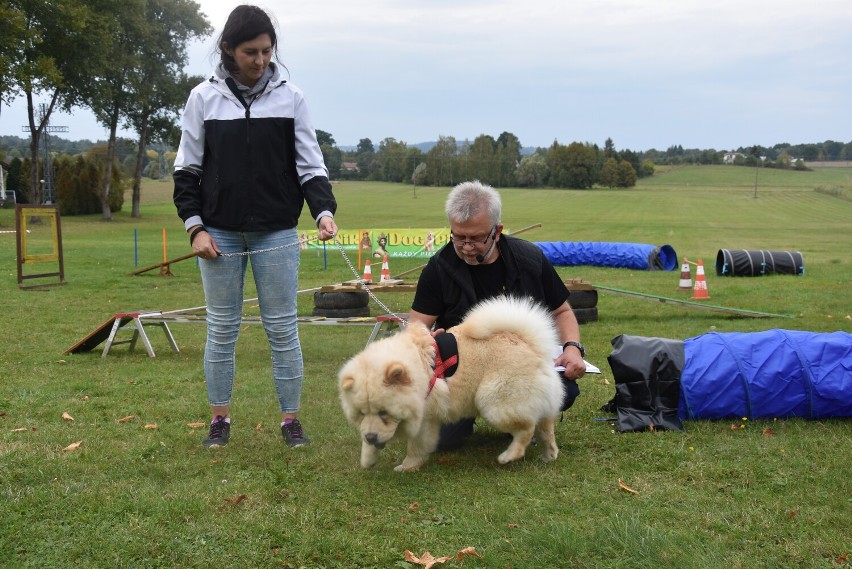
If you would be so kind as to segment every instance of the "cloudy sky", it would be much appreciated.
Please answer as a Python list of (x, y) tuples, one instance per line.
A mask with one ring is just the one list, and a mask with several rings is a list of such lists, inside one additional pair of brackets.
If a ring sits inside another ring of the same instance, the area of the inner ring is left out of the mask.
[[(497, 0), (267, 0), (256, 3), (273, 13), (279, 24), (280, 54), (293, 83), (305, 91), (316, 127), (331, 133), (339, 145), (356, 145), (363, 137), (377, 143), (388, 136), (412, 144), (453, 135), (459, 142), (483, 134), (514, 133), (524, 146), (548, 146), (554, 141), (603, 143), (611, 137), (617, 148), (638, 151), (673, 146), (727, 150), (741, 146), (852, 140), (852, 31), (852, 3), (847, 0)], [(197, 0), (216, 31), (212, 37), (191, 46), (187, 72), (206, 75), (212, 67), (215, 38), (236, 2)], [(69, 138), (105, 139), (106, 130), (83, 112), (57, 116), (52, 123), (70, 126)], [(24, 118), (22, 99), (0, 114), (0, 134), (20, 134)]]

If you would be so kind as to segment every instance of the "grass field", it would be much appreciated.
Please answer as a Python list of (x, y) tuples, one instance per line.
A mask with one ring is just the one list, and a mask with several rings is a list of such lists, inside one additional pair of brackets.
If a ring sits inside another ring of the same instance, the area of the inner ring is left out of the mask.
[[(746, 332), (780, 328), (826, 332), (852, 329), (852, 202), (816, 189), (852, 187), (852, 167), (799, 172), (704, 166), (665, 170), (629, 190), (503, 190), (504, 224), (511, 230), (541, 223), (523, 236), (533, 241), (611, 241), (672, 245), (680, 258), (704, 259), (711, 304), (786, 316), (750, 318), (600, 292), (598, 321), (581, 326), (588, 359), (604, 371), (581, 380), (582, 395), (556, 428), (561, 457), (551, 465), (539, 463), (535, 447), (524, 462), (500, 468), (495, 460), (503, 440), (484, 426), (463, 452), (439, 454), (418, 474), (400, 475), (391, 470), (405, 453), (400, 444), (388, 446), (375, 469), (360, 470), (358, 434), (346, 424), (337, 401), (336, 372), (344, 361), (363, 347), (370, 330), (365, 326), (300, 326), (306, 366), (301, 417), (314, 445), (293, 451), (281, 444), (266, 341), (260, 326), (245, 325), (239, 342), (231, 444), (212, 453), (200, 445), (206, 430), (190, 424), (209, 420), (201, 365), (205, 336), (203, 324), (171, 324), (181, 352), (172, 353), (159, 329), (148, 329), (158, 357), (118, 346), (103, 360), (99, 350), (66, 356), (63, 352), (117, 311), (181, 309), (205, 304), (194, 260), (172, 265), (174, 276), (128, 275), (135, 267), (134, 231), (138, 239), (139, 268), (162, 260), (162, 229), (167, 229), (169, 259), (190, 252), (172, 203), (170, 183), (148, 182), (143, 187), (142, 219), (129, 218), (130, 204), (109, 223), (96, 216), (61, 219), (67, 285), (37, 290), (18, 290), (14, 234), (0, 233), (0, 292), (4, 314), (0, 326), (0, 567), (195, 567), (366, 568), (409, 567), (403, 552), (449, 557), (470, 546), (478, 553), (438, 567), (830, 568), (852, 566), (852, 483), (849, 476), (852, 424), (848, 419), (753, 421), (733, 431), (729, 422), (687, 421), (684, 432), (616, 434), (599, 409), (615, 392), (607, 360), (613, 338), (621, 334), (684, 339), (714, 330)], [(335, 184), (340, 228), (443, 226), (446, 189), (352, 182)], [(718, 278), (711, 267), (720, 248), (803, 252), (805, 276)], [(559, 268), (560, 275), (611, 288), (686, 300), (692, 293), (678, 290), (679, 271), (653, 272), (584, 266)], [(354, 279), (336, 248), (329, 247), (326, 267), (322, 254), (303, 252), (300, 289)], [(379, 298), (394, 311), (407, 311), (411, 293), (386, 293)], [(393, 275), (418, 267), (419, 260), (391, 259)], [(13, 209), (0, 209), (0, 230), (14, 229)], [(313, 298), (302, 294), (299, 313), (310, 314)], [(77, 451), (62, 450), (80, 441)]]

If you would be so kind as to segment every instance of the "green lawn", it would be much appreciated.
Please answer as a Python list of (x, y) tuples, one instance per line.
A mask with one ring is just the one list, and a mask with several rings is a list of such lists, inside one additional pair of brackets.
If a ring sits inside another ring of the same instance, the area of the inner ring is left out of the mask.
[[(290, 568), (415, 567), (402, 559), (406, 550), (446, 557), (473, 546), (479, 556), (446, 562), (446, 567), (830, 568), (852, 566), (852, 490), (848, 465), (852, 447), (852, 421), (746, 421), (746, 428), (731, 430), (731, 422), (687, 421), (684, 432), (615, 434), (599, 409), (615, 392), (607, 361), (613, 337), (623, 334), (684, 339), (715, 330), (745, 332), (781, 328), (819, 332), (852, 331), (852, 203), (815, 189), (852, 186), (851, 168), (824, 168), (812, 172), (758, 171), (749, 168), (700, 166), (672, 169), (625, 190), (503, 190), (504, 224), (511, 230), (541, 224), (523, 235), (531, 241), (612, 241), (672, 245), (680, 258), (703, 259), (712, 304), (791, 317), (750, 318), (600, 292), (598, 321), (581, 326), (588, 358), (605, 372), (581, 380), (582, 395), (556, 428), (561, 457), (551, 465), (539, 463), (535, 447), (525, 462), (499, 468), (495, 459), (504, 441), (485, 426), (463, 452), (439, 454), (418, 474), (400, 475), (391, 470), (405, 452), (400, 444), (388, 446), (375, 469), (360, 470), (358, 434), (345, 423), (337, 398), (336, 372), (344, 361), (364, 346), (370, 327), (303, 325), (300, 329), (306, 363), (302, 418), (314, 445), (293, 451), (281, 444), (266, 341), (261, 326), (246, 324), (239, 343), (231, 444), (212, 453), (200, 445), (206, 429), (189, 426), (209, 419), (201, 365), (205, 330), (201, 324), (171, 324), (181, 352), (171, 353), (161, 331), (148, 329), (158, 357), (118, 346), (103, 360), (99, 350), (66, 356), (63, 352), (117, 311), (182, 309), (205, 304), (194, 259), (173, 265), (171, 278), (152, 272), (133, 277), (135, 232), (140, 268), (162, 260), (162, 230), (167, 229), (169, 259), (190, 251), (170, 198), (170, 183), (148, 182), (143, 186), (142, 220), (129, 218), (130, 204), (109, 223), (96, 216), (61, 219), (67, 285), (23, 292), (17, 287), (14, 234), (0, 234), (0, 285), (4, 314), (0, 324), (0, 567), (269, 567)], [(340, 228), (444, 226), (443, 203), (449, 189), (351, 182), (335, 184)], [(716, 277), (712, 264), (719, 248), (802, 251), (806, 275), (741, 278)], [(679, 271), (653, 272), (584, 266), (558, 268), (563, 277), (642, 294), (688, 299), (692, 293), (678, 290)], [(300, 289), (354, 279), (336, 247), (328, 246), (327, 255), (303, 252)], [(379, 298), (395, 312), (409, 309), (411, 293), (384, 293)], [(391, 258), (392, 274), (416, 268), (421, 261)], [(0, 209), (0, 230), (14, 229), (13, 209)], [(300, 314), (311, 313), (312, 295), (300, 295)]]

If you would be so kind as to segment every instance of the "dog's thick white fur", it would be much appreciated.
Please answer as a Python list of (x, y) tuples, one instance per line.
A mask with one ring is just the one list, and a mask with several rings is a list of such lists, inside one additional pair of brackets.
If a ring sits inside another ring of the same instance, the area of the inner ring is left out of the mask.
[(348, 421), (360, 431), (362, 442), (360, 463), (366, 469), (377, 463), (379, 451), (393, 438), (407, 439), (407, 454), (395, 471), (417, 471), (437, 447), (441, 423), (453, 423), (462, 418), (480, 416), (496, 429), (512, 434), (512, 443), (497, 457), (500, 465), (523, 458), (533, 436), (538, 438), (542, 461), (552, 461), (558, 457), (553, 426), (563, 398), (563, 387), (553, 364), (552, 353), (559, 340), (550, 312), (538, 303), (525, 299), (498, 297), (483, 302), (472, 308), (461, 324), (447, 331), (457, 336), (459, 363), (455, 374), (445, 380), (438, 379), (430, 390), (435, 354), (434, 341), (429, 331), (420, 322), (412, 321), (398, 334), (372, 343), (343, 365), (339, 373), (340, 402)]

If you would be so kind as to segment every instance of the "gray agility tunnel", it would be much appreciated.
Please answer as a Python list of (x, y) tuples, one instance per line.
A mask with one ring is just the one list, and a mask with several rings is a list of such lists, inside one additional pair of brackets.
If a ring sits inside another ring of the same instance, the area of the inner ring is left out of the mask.
[(756, 333), (709, 333), (682, 341), (667, 339), (621, 335), (612, 340), (613, 350), (608, 358), (616, 383), (615, 409), (618, 431), (638, 431), (652, 428), (682, 430), (681, 420), (766, 419), (798, 417), (812, 419), (852, 417), (852, 334), (844, 332), (821, 333), (775, 329)]
[(715, 265), (716, 275), (721, 276), (761, 276), (773, 274), (804, 275), (804, 265), (802, 253), (786, 251), (742, 250), (720, 249), (717, 254)]
[(656, 246), (644, 244), (613, 242), (535, 242), (542, 250), (549, 261), (556, 266), (577, 266), (584, 265), (606, 267), (629, 268), (641, 270), (674, 270), (678, 265), (677, 255), (674, 249), (669, 245)]

